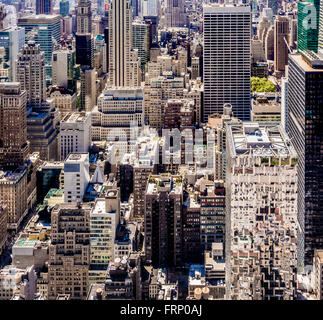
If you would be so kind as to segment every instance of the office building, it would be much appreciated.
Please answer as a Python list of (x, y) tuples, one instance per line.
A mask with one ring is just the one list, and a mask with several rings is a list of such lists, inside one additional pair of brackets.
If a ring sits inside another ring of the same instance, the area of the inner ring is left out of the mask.
[(318, 53), (319, 26), (321, 21), (319, 14), (320, 10), (320, 0), (310, 0), (308, 1), (299, 1), (297, 4), (297, 10), (298, 14), (297, 19), (297, 44), (298, 52), (305, 50), (310, 50)]
[(53, 1), (51, 0), (36, 0), (36, 14), (38, 15), (42, 14), (46, 14), (51, 15), (53, 12)]
[(31, 32), (37, 32), (34, 39), (36, 43), (40, 45), (40, 50), (45, 53), (46, 77), (46, 82), (50, 83), (52, 75), (52, 65), (51, 67), (53, 50), (54, 48), (53, 43), (59, 44), (61, 35), (61, 17), (58, 15), (33, 15), (29, 16), (26, 16), (18, 19), (17, 24), (20, 27), (24, 27), (26, 36)]
[(89, 153), (70, 153), (66, 159), (64, 163), (64, 202), (73, 202), (82, 201), (84, 195), (88, 185), (90, 181), (89, 168)]
[(27, 159), (29, 152), (29, 144), (27, 140), (27, 110), (26, 106), (27, 98), (27, 93), (22, 89), (20, 84), (16, 82), (10, 82), (8, 83), (0, 83), (0, 140), (1, 144), (0, 147), (0, 167), (4, 168), (11, 167), (15, 167), (24, 164)]
[(59, 160), (59, 147), (58, 132), (54, 126), (52, 116), (47, 112), (34, 112), (29, 113), (27, 119), (27, 137), (30, 144), (30, 152), (39, 152), (41, 159), (47, 161), (55, 161)]
[(145, 254), (146, 262), (156, 266), (176, 266), (181, 264), (182, 260), (182, 217), (183, 191), (182, 176), (173, 176), (166, 174), (162, 175), (151, 175), (148, 180), (148, 185), (146, 190), (145, 205)]
[(46, 85), (45, 62), (45, 54), (41, 50), (40, 45), (32, 41), (28, 41), (28, 43), (23, 46), (18, 56), (17, 67), (17, 81), (19, 81), (23, 90), (25, 90), (27, 94), (27, 104), (30, 106), (41, 106), (46, 99)]
[(91, 111), (92, 111), (95, 105), (96, 105), (97, 97), (96, 73), (96, 70), (87, 66), (81, 69), (81, 110), (86, 112)]
[(273, 123), (258, 123), (254, 122), (236, 123), (232, 122), (227, 124), (226, 139), (227, 162), (226, 173), (226, 262), (226, 298), (236, 300), (295, 300), (296, 292), (297, 250), (297, 154), (285, 132), (280, 125)]
[(129, 0), (113, 0), (109, 8), (109, 44), (108, 48), (109, 52), (109, 84), (113, 86), (128, 86), (130, 78), (130, 57), (132, 46), (132, 9)]
[(114, 261), (114, 243), (116, 235), (116, 231), (120, 218), (120, 193), (119, 189), (107, 189), (105, 195), (105, 199), (97, 199), (91, 212), (90, 217), (90, 243), (91, 247), (90, 256), (90, 270), (89, 272), (90, 282), (97, 283), (104, 283), (109, 263)]
[(69, 15), (69, 1), (67, 0), (62, 0), (61, 2), (60, 0), (59, 7), (59, 12), (62, 17), (65, 17)]
[(67, 89), (70, 89), (75, 92), (76, 91), (75, 70), (76, 57), (75, 56), (75, 50), (65, 49), (60, 49), (62, 50), (57, 50), (53, 52), (52, 66), (52, 85)]
[(88, 292), (88, 273), (90, 261), (90, 213), (92, 209), (92, 204), (82, 204), (63, 204), (55, 206), (51, 216), (51, 243), (49, 249), (48, 282), (48, 299), (55, 300), (59, 294), (69, 294), (72, 299), (85, 299)]
[(130, 139), (130, 124), (136, 124), (140, 129), (144, 123), (144, 110), (143, 90), (139, 87), (115, 87), (107, 86), (98, 98), (98, 105), (94, 109), (92, 113), (92, 139), (103, 141), (103, 140), (114, 141), (116, 137), (126, 142)]
[(25, 42), (25, 33), (23, 28), (19, 27), (13, 27), (9, 28), (0, 30), (0, 75), (0, 82), (16, 81), (16, 61), (19, 53), (21, 49)]
[(184, 0), (167, 0), (166, 16), (167, 22), (167, 26), (170, 27), (183, 27), (186, 23), (186, 18), (184, 6)]
[(322, 131), (322, 126), (323, 116), (322, 112), (323, 86), (323, 58), (311, 51), (304, 51), (301, 55), (293, 54), (289, 55), (288, 72), (288, 133), (299, 157), (298, 172), (298, 224), (300, 229), (298, 239), (298, 260), (300, 265), (313, 264), (313, 253), (314, 249), (323, 249), (322, 209), (323, 205), (322, 189), (323, 173), (323, 156), (320, 150), (323, 142)]
[(90, 147), (91, 141), (91, 116), (90, 112), (83, 112), (79, 113), (75, 112), (73, 113), (69, 113), (61, 120), (60, 125), (60, 145), (61, 149), (60, 156), (61, 161), (64, 161), (70, 153), (84, 153), (88, 152)]
[(282, 16), (278, 16), (274, 22), (274, 64), (275, 72), (285, 72), (285, 67), (288, 63), (288, 56), (289, 50), (288, 46), (289, 30), (289, 18)]
[(229, 103), (232, 105), (234, 116), (242, 120), (250, 120), (250, 77), (251, 67), (250, 63), (251, 49), (251, 18), (250, 7), (241, 5), (234, 6), (229, 4), (221, 5), (212, 5), (204, 6), (204, 39), (203, 68), (204, 90), (204, 100), (203, 121), (207, 122), (208, 116), (214, 113), (223, 114), (223, 104)]
[(76, 20), (77, 26), (77, 34), (90, 34), (92, 31), (92, 18), (91, 5), (91, 1), (87, 0), (79, 0), (77, 5), (77, 9), (76, 13), (77, 21)]
[(139, 20), (140, 21), (134, 21), (132, 24), (132, 48), (137, 49), (138, 51), (138, 55), (140, 59), (141, 63), (141, 67), (143, 71), (145, 70), (145, 66), (148, 61), (150, 57), (150, 40), (151, 36), (150, 31), (150, 24), (147, 23)]
[(13, 171), (0, 171), (0, 201), (2, 201), (2, 204), (6, 205), (8, 209), (8, 216), (7, 225), (9, 230), (17, 231), (20, 224), (23, 219), (28, 212), (27, 201), (28, 196), (27, 193), (27, 175), (28, 173), (26, 168), (20, 167)]

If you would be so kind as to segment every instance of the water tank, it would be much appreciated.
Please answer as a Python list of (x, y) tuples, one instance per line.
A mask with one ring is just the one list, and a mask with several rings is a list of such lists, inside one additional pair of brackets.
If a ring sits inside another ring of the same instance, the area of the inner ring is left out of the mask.
[(202, 292), (202, 296), (203, 300), (208, 300), (210, 291), (208, 287), (203, 287)]
[(202, 296), (202, 289), (200, 288), (196, 288), (194, 291), (194, 297), (196, 300), (200, 300)]

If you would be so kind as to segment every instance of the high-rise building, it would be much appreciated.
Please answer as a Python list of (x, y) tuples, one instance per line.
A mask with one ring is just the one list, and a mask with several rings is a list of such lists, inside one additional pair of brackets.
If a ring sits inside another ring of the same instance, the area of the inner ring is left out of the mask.
[(278, 16), (274, 22), (274, 66), (276, 72), (285, 72), (285, 67), (288, 63), (288, 56), (289, 50), (288, 46), (289, 32), (289, 18), (282, 16)]
[(273, 123), (261, 123), (251, 122), (237, 123), (231, 122), (227, 124), (226, 141), (227, 160), (226, 175), (226, 258), (226, 291), (227, 299), (240, 300), (293, 300), (296, 296), (297, 248), (297, 154), (285, 132), (280, 125)]
[(77, 22), (77, 33), (82, 34), (87, 34), (92, 32), (92, 18), (91, 5), (91, 1), (87, 0), (79, 0), (77, 5), (76, 20), (77, 18), (76, 24)]
[(149, 59), (150, 55), (150, 39), (151, 35), (150, 34), (151, 24), (140, 21), (134, 21), (132, 24), (132, 46), (134, 49), (138, 49), (138, 55), (140, 59), (141, 65), (141, 67), (143, 71), (145, 70), (145, 66)]
[(7, 229), (8, 211), (7, 206), (3, 205), (3, 204), (0, 200), (0, 254), (1, 256), (2, 252), (6, 245), (8, 233), (7, 234)]
[(92, 111), (95, 105), (96, 105), (97, 97), (96, 75), (96, 70), (87, 66), (82, 68), (81, 73), (81, 110), (84, 111), (89, 112), (87, 111)]
[(82, 66), (87, 67), (93, 67), (94, 65), (94, 39), (92, 35), (88, 33), (89, 34), (76, 34), (75, 38), (76, 40), (76, 63)]
[(23, 28), (17, 27), (10, 27), (12, 28), (5, 29), (0, 31), (0, 82), (9, 81), (16, 81), (16, 62), (18, 54), (25, 42), (25, 33)]
[(23, 165), (27, 159), (29, 152), (29, 144), (27, 140), (27, 110), (26, 106), (27, 98), (27, 93), (22, 89), (20, 84), (16, 82), (12, 82), (8, 83), (0, 83), (0, 167), (6, 168), (7, 167), (13, 167)]
[(186, 23), (186, 19), (184, 5), (184, 0), (167, 0), (167, 6), (166, 10), (167, 10), (166, 14), (167, 20), (167, 26), (170, 27), (183, 27)]
[(25, 28), (25, 32), (26, 38), (30, 32), (35, 32), (35, 42), (40, 45), (40, 50), (45, 53), (46, 75), (46, 79), (49, 84), (52, 77), (52, 54), (54, 50), (54, 44), (59, 44), (61, 35), (61, 19), (60, 15), (33, 15), (29, 16), (26, 16), (18, 19), (17, 25)]
[(63, 162), (70, 153), (85, 153), (89, 151), (91, 140), (91, 112), (84, 112), (78, 113), (74, 113), (69, 113), (61, 120), (60, 125), (60, 144), (61, 150), (60, 154), (61, 160)]
[(316, 297), (317, 300), (323, 300), (323, 281), (322, 277), (323, 267), (323, 251), (321, 250), (315, 249), (314, 252), (313, 268), (314, 282), (314, 293)]
[(307, 1), (298, 1), (297, 6), (298, 6), (297, 10), (298, 14), (297, 17), (298, 21), (297, 30), (297, 41), (298, 53), (302, 50), (311, 50), (318, 53), (319, 24), (319, 18), (320, 4), (321, 0), (309, 0)]
[(61, 16), (64, 17), (69, 15), (69, 0), (62, 0), (61, 2), (60, 0), (59, 6), (60, 10), (59, 11)]
[(318, 55), (311, 51), (305, 51), (301, 54), (293, 54), (289, 55), (288, 72), (288, 133), (299, 157), (298, 172), (298, 225), (300, 229), (298, 239), (298, 257), (299, 265), (313, 264), (313, 255), (314, 249), (323, 249), (323, 220), (322, 216), (323, 200), (322, 190), (323, 172), (323, 155), (320, 150), (323, 143), (322, 131), (323, 119), (323, 111), (322, 107), (323, 95), (323, 57)]
[(71, 202), (75, 203), (82, 200), (88, 185), (90, 181), (89, 168), (89, 153), (70, 153), (66, 159), (64, 163), (64, 202)]
[(173, 266), (180, 265), (182, 261), (182, 225), (183, 185), (181, 176), (172, 176), (166, 174), (155, 176), (153, 175), (149, 177), (148, 184), (146, 191), (145, 202), (145, 249), (146, 261), (154, 266)]
[(115, 86), (128, 86), (130, 79), (130, 57), (132, 46), (132, 9), (129, 0), (113, 0), (110, 6), (109, 13), (109, 44), (108, 48), (109, 52), (109, 84)]
[(318, 45), (319, 49), (322, 49), (323, 51), (323, 1), (320, 1), (320, 5), (319, 20), (319, 36)]
[(88, 288), (90, 256), (90, 213), (92, 209), (92, 204), (66, 204), (56, 205), (51, 215), (51, 243), (49, 247), (48, 284), (48, 299), (55, 300), (59, 294), (69, 294), (71, 299), (86, 299)]
[(107, 189), (105, 195), (105, 199), (97, 199), (91, 212), (90, 217), (90, 242), (91, 246), (90, 261), (90, 270), (89, 272), (90, 282), (97, 283), (104, 283), (109, 263), (114, 261), (114, 243), (116, 235), (116, 231), (120, 218), (120, 193), (119, 189)]
[(36, 0), (36, 13), (37, 15), (44, 14), (52, 14), (53, 12), (53, 1), (51, 0)]
[(41, 51), (40, 45), (33, 41), (29, 41), (28, 43), (24, 45), (20, 52), (18, 56), (17, 67), (17, 81), (19, 81), (23, 90), (26, 90), (27, 94), (27, 104), (31, 106), (40, 106), (46, 99), (45, 56), (44, 52)]
[(207, 123), (208, 116), (214, 113), (223, 114), (223, 105), (229, 102), (232, 106), (234, 116), (242, 120), (246, 120), (250, 119), (250, 112), (251, 102), (250, 98), (251, 52), (251, 17), (250, 6), (239, 5), (235, 6), (227, 4), (221, 5), (212, 5), (204, 6), (204, 39), (203, 68), (204, 90), (204, 101), (203, 120)]
[(57, 50), (53, 52), (52, 71), (52, 85), (67, 89), (71, 89), (74, 92), (76, 88), (75, 77), (75, 51), (70, 49), (60, 49), (62, 50)]

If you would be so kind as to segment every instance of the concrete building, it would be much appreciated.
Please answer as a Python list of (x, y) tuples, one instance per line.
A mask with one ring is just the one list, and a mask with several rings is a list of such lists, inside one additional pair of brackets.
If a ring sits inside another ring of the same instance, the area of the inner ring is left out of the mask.
[(251, 117), (253, 122), (280, 122), (281, 120), (281, 103), (278, 102), (276, 96), (274, 99), (270, 99), (264, 95), (263, 96), (259, 96), (252, 100), (252, 106)]
[(204, 35), (203, 60), (204, 102), (203, 121), (207, 122), (208, 116), (214, 113), (223, 113), (223, 105), (228, 103), (232, 104), (234, 116), (242, 120), (249, 120), (251, 103), (250, 99), (251, 49), (251, 17), (250, 6), (226, 4), (222, 5), (216, 4), (204, 6), (204, 26), (203, 35)]
[(323, 229), (321, 225), (323, 202), (322, 192), (320, 192), (323, 179), (323, 155), (320, 150), (323, 142), (323, 138), (321, 134), (323, 114), (322, 113), (321, 102), (323, 98), (323, 57), (318, 55), (311, 51), (306, 51), (299, 55), (293, 54), (289, 55), (288, 72), (288, 133), (299, 157), (298, 174), (299, 183), (298, 186), (298, 212), (299, 238), (298, 248), (299, 252), (298, 261), (301, 265), (313, 264), (313, 255), (314, 249), (323, 249)]
[(272, 123), (261, 123), (249, 122), (237, 124), (232, 122), (227, 125), (227, 158), (226, 177), (227, 181), (226, 198), (226, 299), (259, 300), (295, 300), (296, 292), (297, 246), (297, 154), (285, 132), (280, 125)]
[(126, 143), (130, 140), (130, 126), (136, 124), (140, 129), (144, 123), (144, 100), (142, 87), (115, 87), (107, 86), (98, 98), (98, 106), (92, 111), (92, 140), (101, 140), (114, 141), (116, 137)]
[(74, 89), (74, 77), (75, 55), (75, 50), (63, 49), (57, 50), (53, 52), (52, 69), (52, 85), (60, 87), (67, 89)]
[(53, 105), (55, 109), (59, 111), (61, 115), (62, 119), (66, 114), (76, 112), (77, 110), (77, 101), (78, 97), (76, 91), (74, 94), (71, 90), (57, 87), (53, 87), (49, 95), (49, 99), (52, 100)]
[(84, 153), (88, 152), (91, 144), (91, 112), (83, 112), (79, 113), (73, 112), (75, 113), (69, 113), (61, 120), (60, 125), (60, 145), (61, 149), (60, 156), (61, 161), (64, 161), (70, 153)]
[(53, 211), (51, 217), (51, 225), (52, 229), (51, 236), (51, 243), (49, 249), (48, 282), (48, 300), (55, 300), (59, 294), (70, 294), (71, 299), (85, 299), (88, 292), (88, 286), (89, 276), (88, 276), (90, 261), (90, 213), (92, 209), (92, 204), (64, 204), (56, 206)]
[(64, 200), (67, 204), (71, 202), (75, 203), (82, 200), (85, 193), (88, 185), (90, 181), (89, 168), (89, 153), (70, 153), (66, 159), (64, 163)]

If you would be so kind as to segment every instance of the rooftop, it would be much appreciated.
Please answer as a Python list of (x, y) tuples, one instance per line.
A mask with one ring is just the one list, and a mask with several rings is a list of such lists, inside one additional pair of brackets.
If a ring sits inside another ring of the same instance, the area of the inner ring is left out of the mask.
[(230, 151), (232, 156), (250, 155), (267, 157), (268, 156), (273, 156), (286, 158), (287, 156), (297, 157), (296, 152), (291, 144), (290, 140), (282, 127), (276, 123), (262, 122), (260, 123), (254, 122), (234, 123), (232, 122), (227, 125), (227, 136), (228, 138)]

